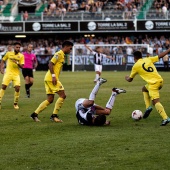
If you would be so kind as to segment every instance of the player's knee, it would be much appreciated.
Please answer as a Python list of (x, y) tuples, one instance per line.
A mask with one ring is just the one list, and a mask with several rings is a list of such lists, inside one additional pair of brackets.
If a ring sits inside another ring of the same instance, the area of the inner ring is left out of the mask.
[(94, 101), (92, 100), (88, 100), (88, 103), (89, 107), (94, 105)]
[(111, 111), (111, 109), (106, 108), (105, 110), (105, 114), (108, 115), (110, 115)]
[(15, 86), (15, 91), (18, 92), (20, 91), (20, 86)]
[(67, 96), (64, 94), (63, 93), (60, 97), (64, 99), (66, 99)]
[(148, 91), (144, 85), (142, 88), (142, 92), (148, 92)]
[(48, 95), (48, 99), (47, 99), (50, 104), (53, 103), (54, 99), (54, 95)]
[(7, 86), (6, 85), (2, 85), (2, 89), (5, 90), (6, 90)]
[(51, 99), (53, 98), (49, 98), (48, 101), (50, 104), (53, 103), (54, 99), (55, 98)]

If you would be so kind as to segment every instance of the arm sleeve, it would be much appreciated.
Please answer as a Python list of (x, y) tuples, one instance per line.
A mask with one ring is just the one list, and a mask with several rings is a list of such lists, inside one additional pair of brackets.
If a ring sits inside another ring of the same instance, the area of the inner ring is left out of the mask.
[(134, 78), (136, 76), (137, 72), (135, 66), (135, 64), (132, 68), (131, 72), (129, 77), (132, 78)]
[(150, 60), (154, 63), (159, 61), (159, 57), (157, 56), (153, 56), (155, 57), (149, 57)]

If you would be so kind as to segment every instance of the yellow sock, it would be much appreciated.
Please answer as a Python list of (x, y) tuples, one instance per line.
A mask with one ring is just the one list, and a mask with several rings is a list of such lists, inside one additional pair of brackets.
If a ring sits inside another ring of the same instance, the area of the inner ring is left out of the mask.
[(54, 111), (53, 109), (53, 114), (58, 114), (58, 113), (64, 102), (64, 99), (62, 98), (58, 98), (55, 104)]
[(148, 92), (143, 92), (144, 102), (145, 102), (146, 110), (151, 104), (151, 102), (150, 97)]
[(5, 92), (5, 90), (1, 89), (0, 92), (0, 104), (1, 102)]
[(157, 111), (161, 116), (163, 119), (164, 120), (168, 118), (168, 117), (164, 109), (164, 108), (160, 102), (159, 102), (155, 104), (155, 107)]
[(39, 113), (45, 109), (50, 103), (46, 100), (42, 102), (35, 111), (35, 113), (39, 114)]
[(14, 97), (14, 103), (16, 103), (17, 105), (19, 97), (20, 93), (21, 92), (16, 92), (15, 90)]

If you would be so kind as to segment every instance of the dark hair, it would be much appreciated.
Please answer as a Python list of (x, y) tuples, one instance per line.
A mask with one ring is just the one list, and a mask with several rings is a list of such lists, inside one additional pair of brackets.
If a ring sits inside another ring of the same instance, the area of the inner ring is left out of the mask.
[(101, 126), (105, 124), (106, 120), (106, 116), (104, 115), (99, 115), (95, 118), (94, 123), (94, 125), (97, 126)]
[(62, 47), (69, 46), (73, 46), (73, 43), (70, 41), (64, 41), (62, 45)]
[(139, 59), (142, 58), (142, 53), (139, 51), (135, 51), (133, 54), (135, 59)]
[(14, 45), (20, 45), (21, 47), (21, 43), (19, 42), (15, 42)]

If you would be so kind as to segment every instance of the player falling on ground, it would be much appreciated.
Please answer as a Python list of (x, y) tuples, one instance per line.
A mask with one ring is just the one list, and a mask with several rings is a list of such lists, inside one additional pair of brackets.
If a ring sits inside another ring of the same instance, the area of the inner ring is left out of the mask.
[(94, 67), (96, 75), (95, 76), (94, 83), (96, 83), (96, 82), (101, 75), (102, 71), (103, 63), (103, 59), (104, 57), (114, 60), (114, 58), (110, 56), (108, 56), (105, 54), (103, 54), (103, 48), (101, 47), (96, 47), (96, 50), (95, 51), (90, 48), (90, 47), (85, 44), (84, 44), (87, 49), (91, 51), (90, 52), (94, 55)]
[[(19, 109), (18, 103), (20, 92), (20, 67), (21, 69), (24, 65), (24, 58), (23, 54), (20, 53), (20, 49), (21, 45), (19, 42), (15, 42), (17, 43), (14, 43), (14, 51), (7, 52), (4, 57), (3, 57), (1, 61), (0, 70), (1, 72), (4, 76), (2, 82), (2, 86), (0, 90), (0, 107), (1, 109), (1, 105), (2, 99), (4, 95), (5, 91), (7, 87), (12, 80), (13, 84), (13, 85), (15, 89), (14, 98), (14, 109)], [(6, 61), (6, 67), (5, 74), (4, 75), (4, 70), (5, 63)]]
[(164, 109), (164, 108), (160, 102), (160, 98), (159, 91), (163, 86), (163, 78), (159, 74), (154, 64), (154, 63), (159, 61), (159, 59), (163, 57), (170, 52), (170, 47), (169, 49), (164, 52), (163, 52), (156, 56), (150, 57), (142, 58), (142, 53), (139, 51), (135, 51), (133, 55), (134, 55), (134, 59), (135, 63), (132, 68), (130, 76), (125, 76), (125, 78), (128, 82), (132, 82), (134, 78), (137, 74), (139, 74), (143, 80), (147, 83), (142, 89), (144, 100), (146, 106), (146, 110), (143, 117), (145, 119), (149, 116), (152, 110), (151, 103), (152, 100), (152, 103), (155, 107), (158, 113), (159, 113), (163, 120), (161, 124), (161, 126), (164, 126), (170, 122), (170, 118), (167, 115)]
[(81, 98), (77, 100), (75, 104), (76, 112), (76, 116), (79, 124), (84, 125), (91, 125), (96, 126), (109, 125), (110, 123), (111, 122), (106, 120), (106, 115), (109, 115), (111, 112), (114, 105), (115, 99), (117, 95), (118, 94), (122, 93), (126, 93), (126, 91), (122, 89), (114, 88), (112, 90), (111, 95), (107, 103), (105, 108), (94, 103), (95, 101), (95, 99), (100, 87), (103, 83), (107, 82), (107, 80), (99, 77), (93, 89), (90, 94), (89, 99)]

